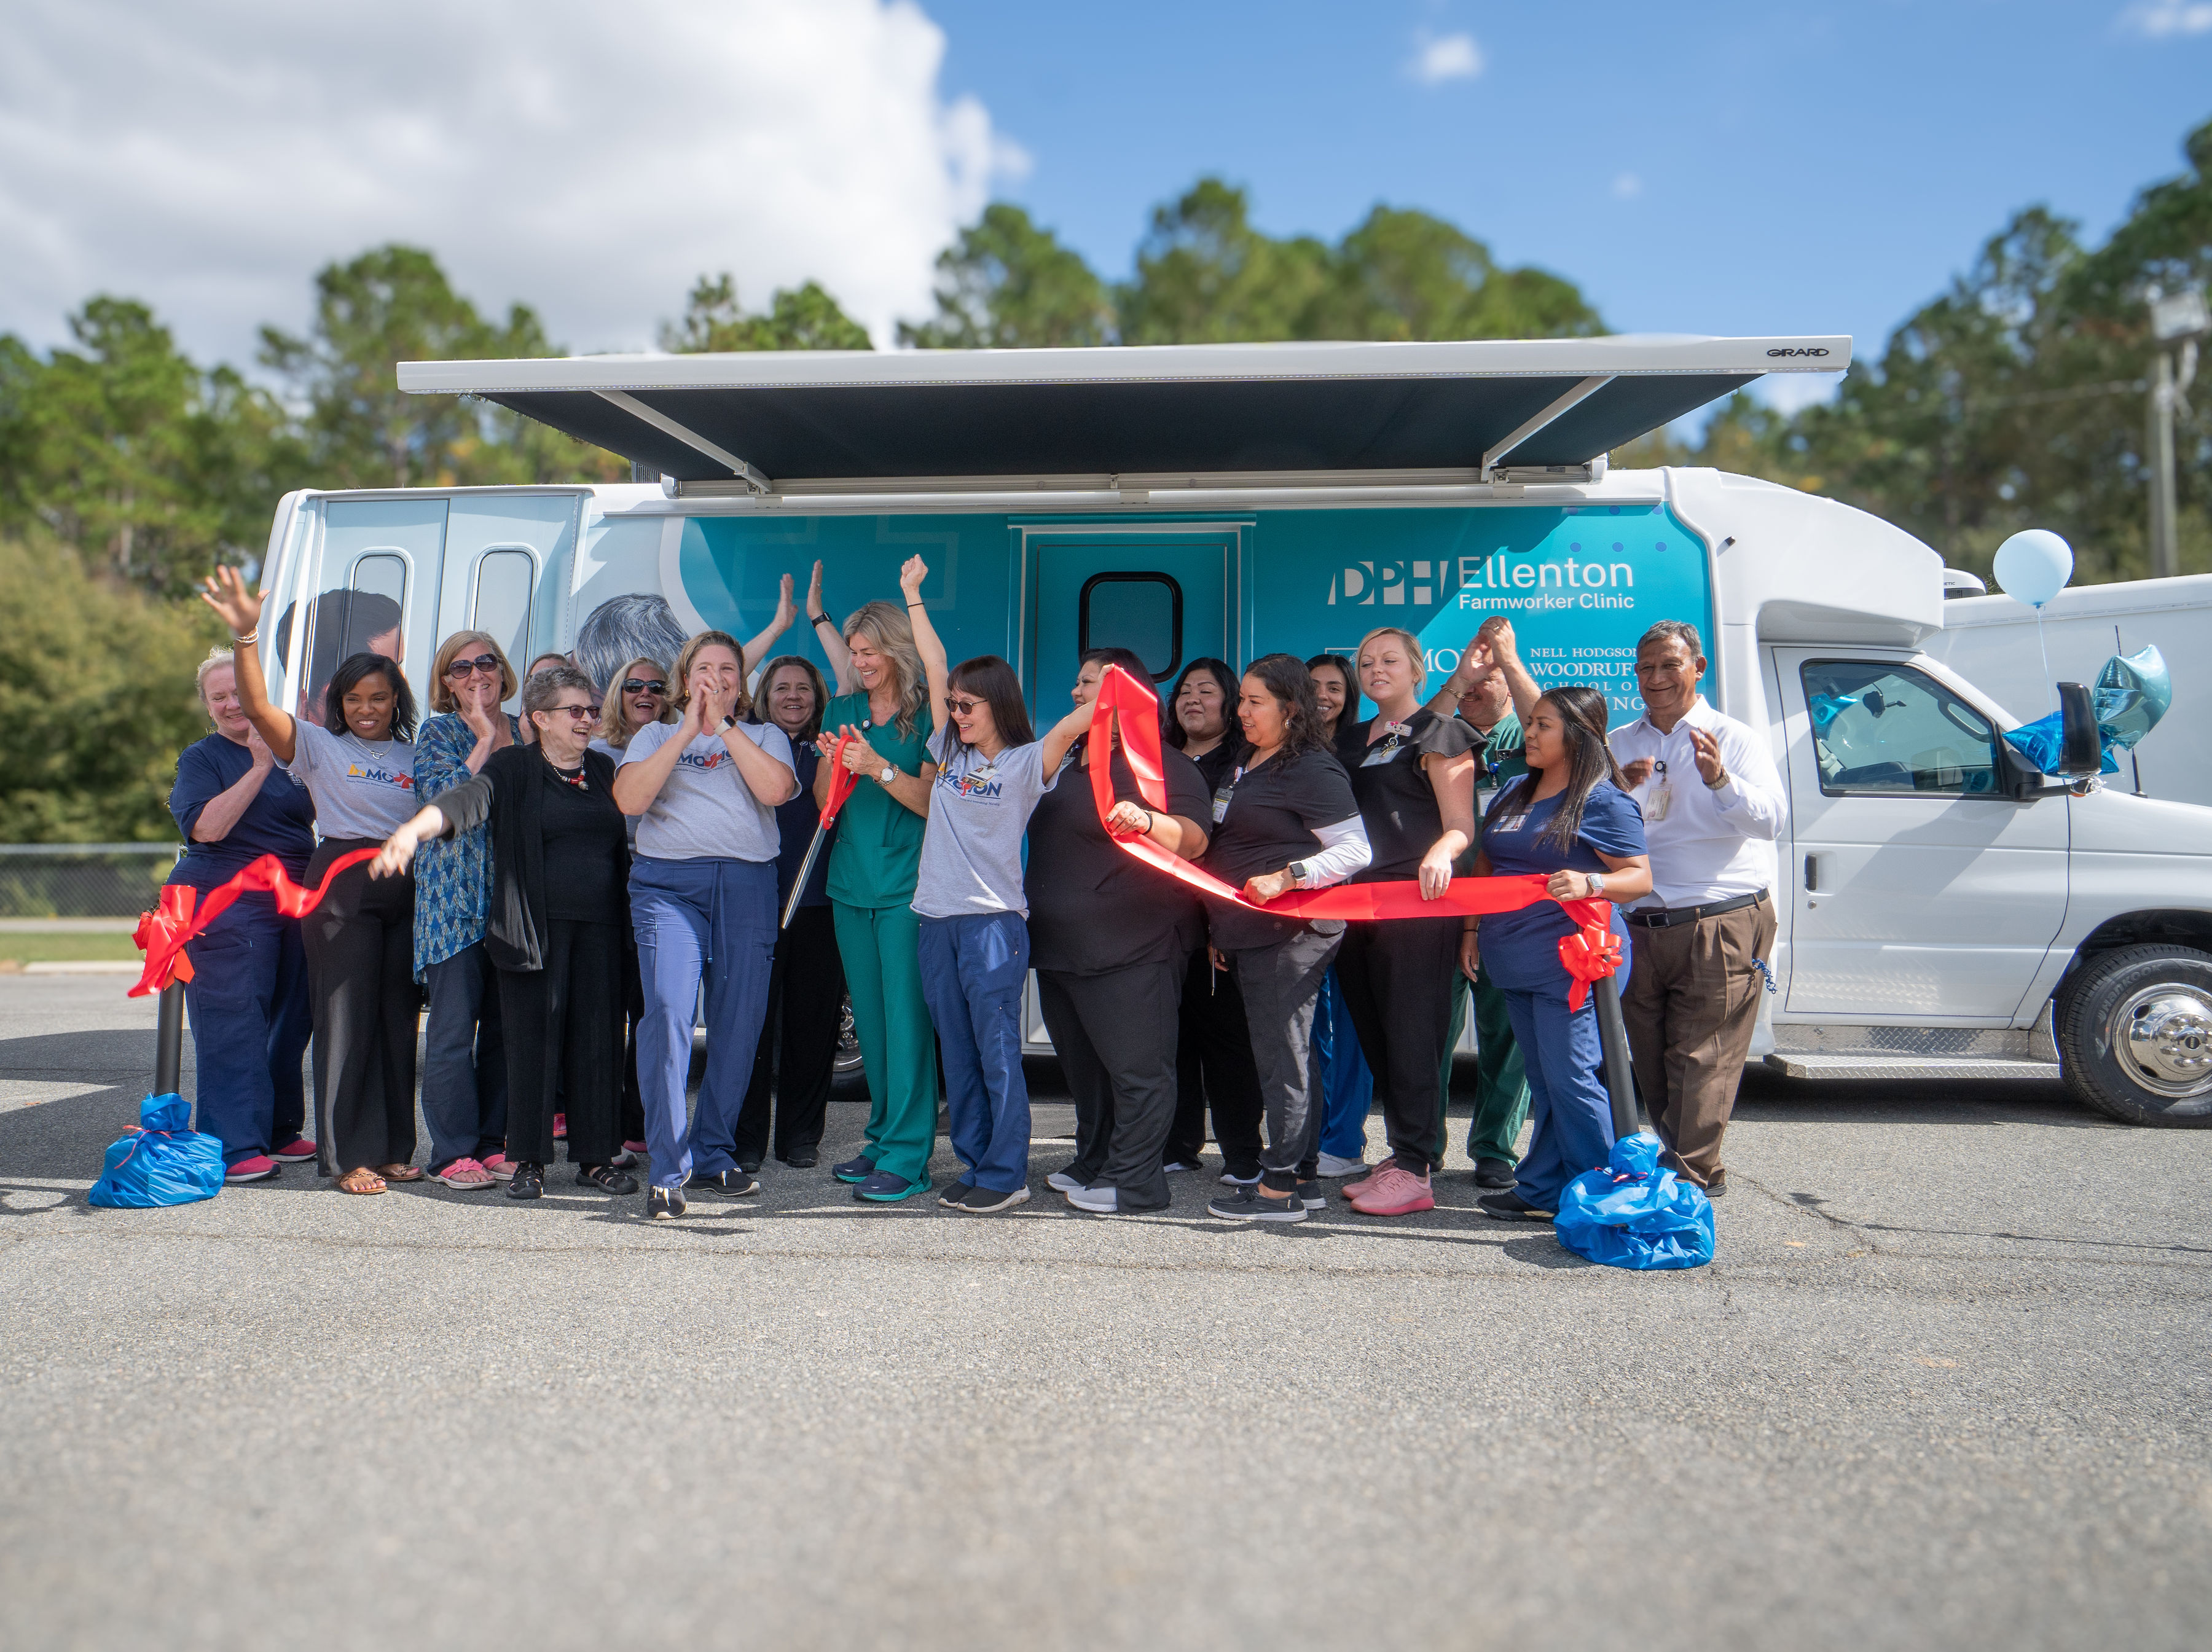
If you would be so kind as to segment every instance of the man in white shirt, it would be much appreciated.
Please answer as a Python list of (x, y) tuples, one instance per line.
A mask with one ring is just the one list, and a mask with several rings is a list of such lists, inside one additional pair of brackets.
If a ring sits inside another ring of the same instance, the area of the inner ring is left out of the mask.
[(1611, 733), (1610, 744), (1644, 814), (1654, 882), (1653, 892), (1624, 914), (1632, 932), (1632, 973), (1621, 1000), (1638, 1084), (1656, 1128), (1683, 1175), (1715, 1197), (1727, 1191), (1720, 1147), (1737, 1091), (1777, 929), (1774, 842), (1784, 827), (1786, 795), (1771, 755), (1747, 726), (1717, 713), (1696, 689), (1707, 665), (1697, 629), (1680, 621), (1662, 621), (1640, 639), (1635, 666), (1646, 714)]

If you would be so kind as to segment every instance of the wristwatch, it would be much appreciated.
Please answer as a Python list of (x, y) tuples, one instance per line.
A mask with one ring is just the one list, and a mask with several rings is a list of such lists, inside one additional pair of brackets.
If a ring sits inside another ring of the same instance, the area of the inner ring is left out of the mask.
[(879, 784), (887, 787), (891, 784), (898, 771), (895, 765), (886, 764), (877, 777)]
[(1307, 862), (1302, 861), (1292, 861), (1286, 869), (1293, 888), (1307, 888), (1310, 873)]
[(1604, 888), (1604, 875), (1601, 873), (1586, 874), (1589, 888), (1589, 896), (1594, 899), (1602, 895)]

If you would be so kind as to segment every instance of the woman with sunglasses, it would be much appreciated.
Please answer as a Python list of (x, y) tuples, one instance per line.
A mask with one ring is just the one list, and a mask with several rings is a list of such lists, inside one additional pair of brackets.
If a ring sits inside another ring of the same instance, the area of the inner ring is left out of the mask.
[(637, 1191), (636, 1180), (614, 1165), (619, 1086), (621, 938), (628, 920), (625, 885), (629, 853), (620, 812), (611, 794), (616, 771), (611, 759), (587, 749), (598, 719), (596, 689), (580, 671), (562, 665), (539, 671), (525, 685), (520, 703), (538, 737), (529, 746), (510, 744), (488, 756), (480, 772), (440, 795), (390, 835), (370, 869), (375, 878), (403, 875), (421, 844), (476, 828), (488, 830), (494, 883), (483, 947), (496, 969), (508, 1075), (509, 1198), (539, 1199), (554, 1153), (553, 1116), (565, 1096), (576, 1184), (618, 1197)]
[[(420, 1096), (431, 1138), (430, 1177), (457, 1191), (481, 1191), (513, 1173), (505, 1152), (507, 1081), (495, 973), (483, 945), (492, 875), (485, 831), (481, 826), (426, 844), (415, 861), (414, 969), (428, 997)], [(447, 638), (434, 657), (429, 695), (433, 713), (416, 734), (415, 763), (416, 796), (435, 797), (480, 773), (491, 754), (517, 743), (519, 726), (500, 707), (516, 693), (517, 680), (499, 644), (484, 630), (465, 630)]]
[[(600, 732), (589, 748), (614, 758), (617, 766), (638, 728), (672, 722), (677, 718), (668, 690), (669, 668), (653, 658), (638, 655), (623, 664), (602, 687)], [(625, 1041), (623, 1061), (622, 1150), (616, 1162), (622, 1169), (634, 1168), (647, 1151), (637, 1061), (637, 1028), (645, 1007), (633, 938), (624, 949)], [(634, 849), (640, 817), (624, 816), (625, 832)]]

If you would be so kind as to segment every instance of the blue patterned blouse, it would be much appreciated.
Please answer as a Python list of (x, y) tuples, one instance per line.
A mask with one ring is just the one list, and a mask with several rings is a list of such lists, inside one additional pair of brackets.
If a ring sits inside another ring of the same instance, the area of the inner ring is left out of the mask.
[[(423, 843), (414, 860), (415, 892), (413, 923), (414, 974), (421, 983), (430, 966), (450, 958), (483, 938), (491, 883), (491, 863), (485, 826), (480, 825), (453, 837)], [(477, 744), (477, 736), (457, 714), (439, 714), (423, 721), (415, 738), (413, 770), (416, 796), (426, 804), (472, 776), (465, 760)], [(519, 723), (509, 716), (510, 735), (519, 736)]]

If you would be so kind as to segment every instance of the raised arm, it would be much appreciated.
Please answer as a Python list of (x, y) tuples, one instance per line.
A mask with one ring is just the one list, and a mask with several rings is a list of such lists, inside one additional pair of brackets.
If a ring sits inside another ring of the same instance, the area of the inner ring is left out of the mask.
[(1048, 732), (1042, 741), (1042, 771), (1048, 778), (1056, 774), (1067, 754), (1078, 740), (1086, 736), (1092, 722), (1097, 703), (1095, 700), (1076, 708)]
[(900, 582), (915, 639), (924, 665), (933, 726), (940, 730), (949, 724), (949, 663), (945, 646), (936, 631), (919, 592), (929, 570), (919, 555), (908, 559), (901, 569)]
[(744, 645), (744, 658), (749, 673), (757, 673), (778, 639), (787, 631), (797, 617), (799, 610), (794, 598), (794, 582), (792, 575), (786, 574), (781, 577), (777, 605), (774, 618), (765, 629)]
[(200, 586), (199, 595), (228, 624), (234, 641), (234, 674), (241, 709), (278, 761), (289, 763), (296, 753), (296, 732), (294, 718), (270, 701), (258, 655), (258, 624), (263, 608), (263, 597), (248, 590), (236, 568), (221, 567)]
[(857, 685), (851, 671), (849, 653), (838, 627), (825, 608), (823, 592), (823, 564), (818, 559), (814, 562), (805, 603), (807, 619), (814, 638), (821, 647), (829, 664), (836, 694), (843, 695), (854, 692)]

